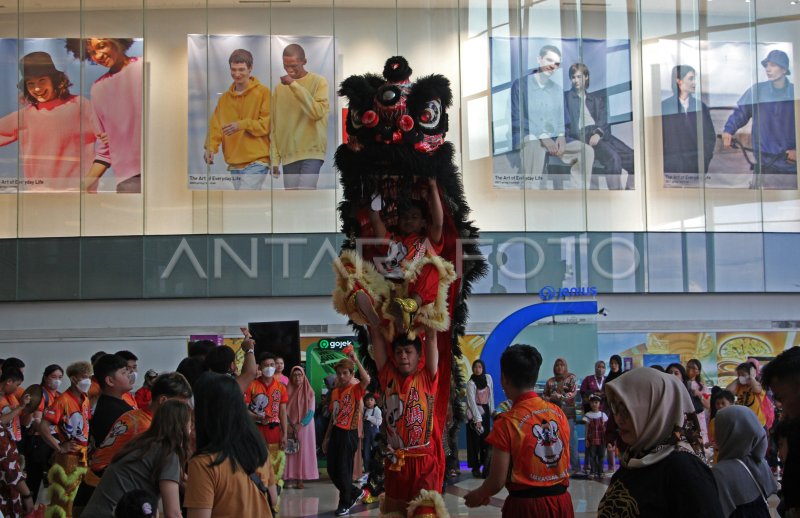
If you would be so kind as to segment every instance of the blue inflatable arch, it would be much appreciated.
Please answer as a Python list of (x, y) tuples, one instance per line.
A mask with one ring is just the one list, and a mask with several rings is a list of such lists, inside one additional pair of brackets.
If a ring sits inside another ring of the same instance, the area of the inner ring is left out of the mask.
[(499, 323), (488, 337), (481, 356), (486, 366), (487, 373), (491, 375), (494, 381), (495, 395), (495, 404), (499, 404), (506, 399), (500, 383), (500, 370), (499, 359), (502, 353), (520, 333), (524, 329), (531, 324), (541, 319), (558, 315), (588, 315), (597, 313), (597, 301), (579, 301), (577, 302), (552, 302), (535, 304), (518, 310), (507, 317)]

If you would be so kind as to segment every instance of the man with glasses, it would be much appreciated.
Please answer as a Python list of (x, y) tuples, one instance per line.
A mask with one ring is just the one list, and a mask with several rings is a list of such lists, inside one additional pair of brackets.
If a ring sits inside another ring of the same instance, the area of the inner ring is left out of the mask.
[(564, 95), (562, 87), (551, 79), (553, 75), (561, 66), (561, 52), (556, 46), (546, 45), (539, 50), (538, 65), (531, 74), (513, 82), (511, 94), (512, 127), (514, 148), (518, 147), (521, 140), (521, 155), (526, 187), (546, 180), (548, 156), (554, 157), (570, 167), (570, 179), (564, 188), (581, 189), (586, 183), (583, 172), (585, 163), (590, 170), (594, 160), (594, 149), (579, 140), (567, 139), (565, 128)]

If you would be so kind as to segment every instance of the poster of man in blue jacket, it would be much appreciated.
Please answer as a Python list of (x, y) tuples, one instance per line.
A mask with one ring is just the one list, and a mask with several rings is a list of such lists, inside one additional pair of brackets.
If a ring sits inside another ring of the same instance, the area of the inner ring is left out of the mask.
[(767, 81), (757, 83), (747, 90), (738, 101), (734, 110), (728, 118), (722, 134), (722, 141), (725, 148), (747, 146), (738, 142), (736, 132), (744, 127), (752, 120), (752, 152), (753, 170), (760, 179), (760, 186), (766, 189), (797, 189), (797, 162), (794, 105), (794, 86), (787, 77), (791, 74), (789, 57), (785, 51), (774, 49), (761, 62), (767, 77)]

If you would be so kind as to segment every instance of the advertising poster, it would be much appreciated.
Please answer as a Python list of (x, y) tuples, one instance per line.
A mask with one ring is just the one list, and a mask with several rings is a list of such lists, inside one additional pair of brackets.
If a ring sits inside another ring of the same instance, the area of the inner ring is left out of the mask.
[(189, 120), (188, 125), (188, 184), (190, 189), (234, 190), (305, 189), (330, 189), (334, 188), (333, 155), (336, 148), (334, 50), (333, 37), (324, 36), (188, 35)]
[(82, 39), (0, 39), (0, 192), (61, 192), (80, 191), (83, 178), (88, 193), (102, 192), (141, 193), (142, 155), (143, 39), (98, 37)]
[(717, 354), (719, 385), (724, 386), (734, 381), (736, 377), (736, 366), (751, 359), (756, 359), (763, 366), (780, 353), (787, 349), (800, 344), (800, 338), (795, 332), (734, 332), (730, 333), (717, 333)]
[(736, 367), (752, 358), (758, 360), (762, 367), (779, 354), (789, 348), (800, 344), (800, 335), (795, 332), (761, 332), (739, 331), (736, 332), (687, 332), (665, 333), (606, 333), (598, 335), (598, 357), (607, 361), (613, 353), (632, 360), (632, 367), (638, 367), (656, 364), (664, 366), (663, 361), (668, 357), (672, 359), (678, 358), (684, 366), (689, 359), (699, 359), (703, 368), (703, 383), (725, 387), (736, 378)]
[(793, 51), (791, 43), (716, 42), (691, 40), (665, 40), (658, 41), (657, 53), (660, 57), (660, 104), (664, 177), (664, 186), (670, 188), (694, 187), (787, 190), (797, 190), (796, 139), (794, 107), (795, 99), (791, 70)]
[(635, 189), (635, 166), (633, 144), (630, 49), (630, 40), (515, 38), (491, 38), (493, 184), (496, 188), (553, 190), (580, 189)]

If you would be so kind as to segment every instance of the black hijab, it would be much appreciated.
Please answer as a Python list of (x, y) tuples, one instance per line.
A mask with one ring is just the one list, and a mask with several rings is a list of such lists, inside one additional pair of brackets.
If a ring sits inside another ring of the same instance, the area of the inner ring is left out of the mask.
[(478, 359), (473, 362), (473, 369), (476, 363), (482, 365), (482, 374), (476, 375), (473, 373), (470, 379), (475, 384), (477, 389), (480, 390), (485, 389), (487, 386), (486, 369), (485, 364), (482, 360)]
[[(609, 363), (609, 369), (610, 371), (606, 378), (606, 383), (612, 381), (623, 374), (623, 364), (622, 360), (620, 356), (615, 354), (611, 356)], [(619, 371), (614, 372), (611, 368), (611, 363), (616, 361), (620, 368)]]

